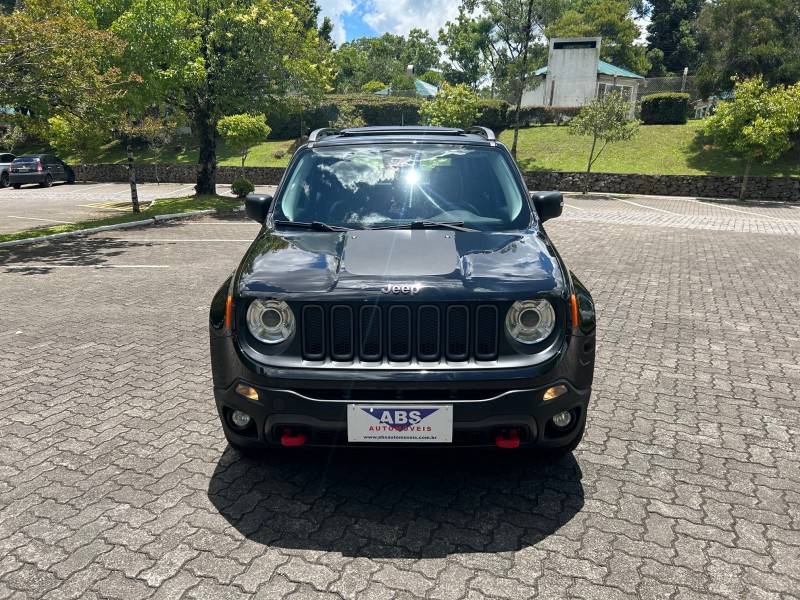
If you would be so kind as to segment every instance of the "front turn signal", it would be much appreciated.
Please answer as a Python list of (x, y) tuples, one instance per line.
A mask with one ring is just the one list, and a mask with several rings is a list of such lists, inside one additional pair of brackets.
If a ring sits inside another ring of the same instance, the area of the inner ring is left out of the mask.
[(557, 398), (567, 393), (567, 387), (562, 384), (558, 384), (560, 385), (553, 386), (546, 389), (543, 397), (543, 401), (549, 401)]
[(224, 317), (225, 327), (228, 331), (232, 331), (233, 317), (233, 298), (231, 294), (228, 294), (226, 300)]
[(578, 327), (580, 324), (578, 308), (577, 296), (573, 293), (570, 297), (571, 320), (573, 327)]
[(258, 391), (251, 386), (244, 384), (241, 383), (237, 384), (235, 389), (236, 393), (250, 400), (254, 401), (258, 401), (259, 399)]

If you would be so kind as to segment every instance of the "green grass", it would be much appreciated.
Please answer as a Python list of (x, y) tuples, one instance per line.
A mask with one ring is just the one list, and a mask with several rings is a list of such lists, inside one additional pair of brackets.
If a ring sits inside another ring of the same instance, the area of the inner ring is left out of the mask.
[(10, 233), (0, 234), (0, 242), (24, 239), (60, 233), (76, 231), (97, 227), (143, 220), (159, 215), (188, 212), (200, 210), (213, 209), (220, 211), (229, 210), (242, 206), (241, 200), (228, 197), (207, 195), (205, 196), (190, 196), (174, 198), (159, 199), (150, 204), (148, 208), (137, 214), (132, 213), (122, 214), (100, 219), (90, 220), (69, 224), (63, 224), (41, 227)]
[[(716, 175), (742, 175), (744, 170), (744, 162), (730, 157), (709, 145), (702, 137), (702, 121), (690, 121), (685, 125), (642, 125), (634, 138), (627, 142), (609, 144), (593, 167), (593, 171), (614, 173)], [(587, 137), (570, 135), (566, 126), (542, 126), (520, 130), (518, 149), (519, 164), (526, 170), (585, 171), (592, 140)], [(800, 176), (800, 154), (796, 150), (773, 164), (765, 165), (757, 164), (753, 166), (752, 175), (777, 176)], [(513, 139), (513, 129), (501, 133), (500, 139), (510, 147)]]
[[(286, 166), (291, 155), (288, 152), (293, 140), (270, 140), (252, 148), (246, 162), (246, 166), (271, 166), (282, 167)], [(128, 162), (126, 149), (117, 140), (101, 147), (96, 155), (86, 162), (108, 164)], [(188, 146), (184, 149), (179, 151), (174, 147), (166, 149), (162, 152), (158, 162), (162, 163), (196, 164), (198, 160), (198, 148), (194, 146)], [(241, 162), (240, 155), (233, 153), (222, 142), (217, 149), (218, 165), (223, 166), (240, 166)], [(143, 149), (134, 151), (135, 162), (149, 164), (157, 161), (149, 150)], [(47, 148), (37, 147), (30, 147), (16, 152), (16, 154), (46, 152)], [(69, 164), (77, 164), (81, 162), (77, 157), (67, 156), (61, 156)], [(280, 151), (284, 152), (284, 156), (276, 158), (275, 153)]]
[[(681, 175), (742, 175), (744, 170), (744, 163), (714, 148), (702, 137), (702, 121), (690, 121), (685, 125), (657, 125), (641, 126), (637, 135), (630, 141), (609, 145), (592, 168), (597, 172)], [(584, 171), (591, 143), (589, 138), (569, 135), (568, 127), (544, 126), (520, 130), (518, 155), (521, 168), (529, 170)], [(293, 140), (271, 140), (252, 148), (246, 166), (287, 166), (290, 157), (289, 150)], [(800, 150), (795, 150), (777, 162), (768, 165), (754, 164), (752, 175), (800, 177)], [(116, 141), (102, 147), (100, 153), (90, 162), (107, 163), (126, 162), (126, 150)], [(196, 163), (198, 158), (197, 147), (189, 147), (183, 151), (170, 150), (163, 152), (160, 160), (164, 163)], [(240, 158), (220, 143), (218, 150), (219, 165), (239, 166)], [(137, 162), (154, 163), (154, 157), (144, 150), (135, 154)], [(513, 137), (513, 130), (505, 130), (499, 138), (510, 147)], [(284, 155), (277, 159), (274, 153), (283, 151)], [(67, 162), (79, 162), (66, 156)]]

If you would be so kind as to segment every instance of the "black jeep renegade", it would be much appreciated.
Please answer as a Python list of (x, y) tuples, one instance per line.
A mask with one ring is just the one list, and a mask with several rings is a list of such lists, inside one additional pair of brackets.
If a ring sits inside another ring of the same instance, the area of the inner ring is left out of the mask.
[(210, 314), (211, 353), (215, 399), (225, 434), (232, 446), (245, 450), (269, 446), (398, 446), (402, 445), (532, 447), (561, 451), (573, 450), (583, 435), (593, 376), (595, 349), (595, 313), (590, 293), (566, 267), (542, 225), (562, 213), (563, 199), (559, 192), (528, 193), (522, 176), (506, 148), (486, 128), (369, 127), (338, 131), (318, 129), (294, 155), (275, 196), (251, 195), (246, 200), (246, 214), (264, 225), (236, 270), (213, 297)]

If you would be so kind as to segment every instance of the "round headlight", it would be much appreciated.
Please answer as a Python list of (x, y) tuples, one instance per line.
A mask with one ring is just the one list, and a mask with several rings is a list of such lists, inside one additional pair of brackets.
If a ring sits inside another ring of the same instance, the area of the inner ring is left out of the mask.
[(288, 305), (284, 301), (268, 300), (255, 300), (249, 305), (247, 313), (247, 321), (248, 327), (253, 336), (260, 341), (269, 344), (277, 344), (289, 339), (295, 332), (295, 321), (293, 313)]
[(551, 304), (546, 300), (516, 301), (509, 310), (506, 319), (506, 328), (510, 336), (518, 342), (525, 344), (534, 344), (545, 340), (551, 333), (555, 326), (555, 314)]

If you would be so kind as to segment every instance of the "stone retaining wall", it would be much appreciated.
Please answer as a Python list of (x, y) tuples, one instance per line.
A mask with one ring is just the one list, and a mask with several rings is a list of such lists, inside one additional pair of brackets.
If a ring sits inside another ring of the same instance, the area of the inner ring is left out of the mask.
[[(737, 198), (741, 184), (741, 177), (591, 173), (589, 189), (594, 192), (602, 192), (723, 198)], [(800, 202), (800, 178), (791, 178), (752, 177), (748, 185), (747, 198), (757, 200)], [(529, 171), (524, 174), (528, 187), (533, 190), (582, 191), (584, 173), (569, 172)], [(127, 166), (122, 164), (77, 165), (76, 174), (79, 181), (123, 182), (128, 180)], [(190, 164), (167, 164), (158, 166), (159, 181), (174, 183), (189, 183), (195, 181), (198, 166)], [(285, 169), (279, 167), (249, 167), (245, 169), (246, 176), (256, 185), (277, 185)], [(218, 167), (217, 182), (221, 184), (229, 184), (239, 175), (239, 167)], [(155, 167), (151, 165), (136, 165), (137, 182), (155, 182)]]
[[(128, 182), (128, 170), (126, 164), (89, 164), (75, 166), (76, 177), (78, 181), (113, 182)], [(190, 183), (196, 180), (199, 166), (194, 164), (160, 164), (158, 168), (158, 180), (163, 183)], [(285, 169), (281, 167), (246, 167), (245, 176), (256, 185), (277, 185)], [(223, 166), (217, 168), (217, 184), (229, 184), (240, 175), (240, 167)], [(139, 183), (156, 182), (156, 170), (154, 165), (146, 164), (136, 165), (136, 178)]]
[[(738, 198), (742, 178), (733, 176), (652, 175), (632, 174), (591, 173), (589, 177), (589, 190), (593, 192), (604, 192), (655, 195), (721, 198)], [(756, 200), (800, 202), (800, 178), (750, 177), (746, 198)], [(528, 171), (524, 175), (529, 189), (537, 190), (583, 191), (585, 173), (571, 172)]]

